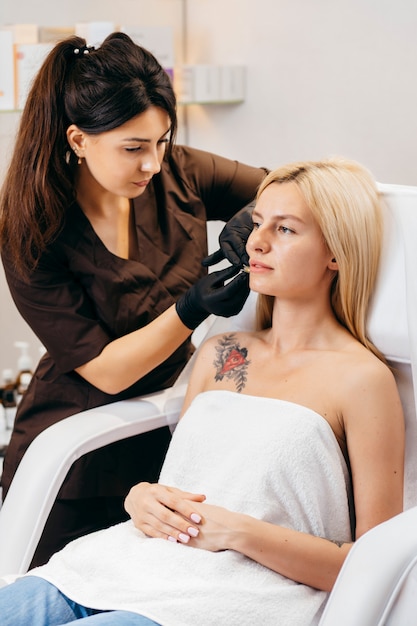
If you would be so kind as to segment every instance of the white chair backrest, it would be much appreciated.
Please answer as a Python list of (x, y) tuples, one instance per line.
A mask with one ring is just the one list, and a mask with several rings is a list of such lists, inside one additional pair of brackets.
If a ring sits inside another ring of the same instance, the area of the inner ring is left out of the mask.
[[(379, 185), (384, 201), (384, 242), (379, 274), (368, 317), (368, 335), (385, 356), (392, 367), (398, 384), (405, 416), (406, 428), (406, 448), (404, 505), (406, 509), (417, 505), (417, 430), (416, 407), (416, 346), (413, 340), (416, 330), (415, 289), (412, 276), (417, 266), (417, 248), (415, 241), (417, 234), (417, 188), (393, 185)], [(412, 234), (414, 230), (414, 242)]]

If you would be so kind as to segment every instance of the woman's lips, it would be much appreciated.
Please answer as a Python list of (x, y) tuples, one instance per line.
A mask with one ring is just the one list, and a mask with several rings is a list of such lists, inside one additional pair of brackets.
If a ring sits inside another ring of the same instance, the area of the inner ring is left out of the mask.
[(146, 187), (148, 183), (149, 183), (151, 179), (146, 179), (146, 180), (138, 182), (139, 183), (134, 183), (135, 186), (140, 187)]
[(250, 261), (250, 273), (259, 273), (272, 270), (272, 268), (261, 262), (255, 261)]

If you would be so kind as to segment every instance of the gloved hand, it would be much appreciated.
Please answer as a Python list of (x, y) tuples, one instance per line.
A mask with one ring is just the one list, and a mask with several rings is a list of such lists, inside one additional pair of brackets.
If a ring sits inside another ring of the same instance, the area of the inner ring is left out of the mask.
[(249, 258), (246, 251), (246, 243), (253, 228), (252, 213), (255, 203), (253, 202), (246, 206), (237, 213), (226, 223), (219, 236), (220, 249), (203, 259), (202, 264), (207, 267), (216, 264), (225, 258), (234, 265), (241, 267), (249, 264)]
[[(249, 275), (245, 272), (241, 272), (238, 266), (230, 266), (222, 270), (211, 273), (200, 279), (184, 294), (180, 297), (176, 304), (176, 310), (184, 325), (193, 330), (211, 314), (226, 317), (233, 316), (240, 312), (249, 294)], [(233, 277), (236, 277), (225, 285), (225, 281)]]

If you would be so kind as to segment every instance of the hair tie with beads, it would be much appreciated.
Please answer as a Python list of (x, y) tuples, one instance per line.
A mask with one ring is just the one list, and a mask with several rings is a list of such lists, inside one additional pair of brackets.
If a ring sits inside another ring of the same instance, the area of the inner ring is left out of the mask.
[(85, 46), (73, 48), (75, 49), (73, 51), (75, 55), (83, 55), (88, 54), (96, 49), (95, 48), (94, 46), (89, 46), (85, 45)]

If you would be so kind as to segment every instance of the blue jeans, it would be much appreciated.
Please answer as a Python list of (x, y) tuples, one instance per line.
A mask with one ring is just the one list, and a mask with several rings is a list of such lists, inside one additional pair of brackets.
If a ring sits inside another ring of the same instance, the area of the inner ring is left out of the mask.
[(83, 619), (83, 625), (100, 626), (159, 626), (156, 622), (132, 612), (124, 611), (100, 611), (82, 606), (69, 599), (54, 586), (43, 579), (33, 576), (29, 576), (18, 580), (10, 585), (0, 588), (0, 620), (1, 626), (60, 626), (64, 624), (73, 624), (77, 621)]

